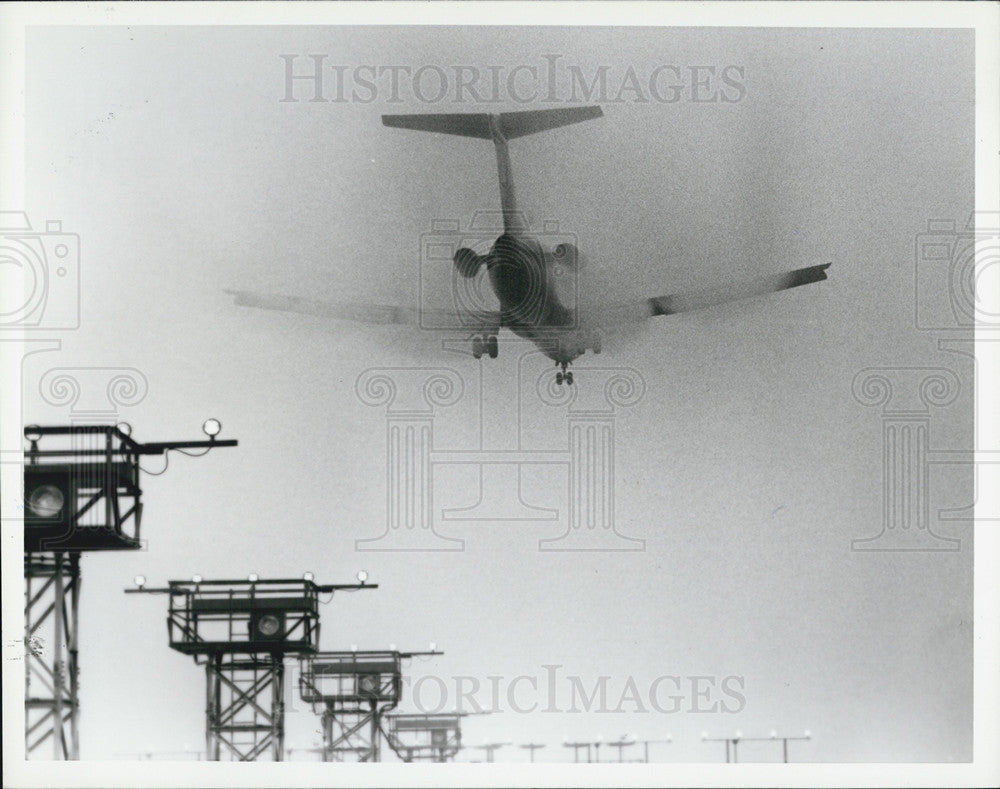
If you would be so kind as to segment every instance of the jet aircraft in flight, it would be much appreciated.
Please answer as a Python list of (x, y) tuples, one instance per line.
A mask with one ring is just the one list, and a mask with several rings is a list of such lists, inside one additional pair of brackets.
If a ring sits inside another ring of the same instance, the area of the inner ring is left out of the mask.
[(284, 310), (378, 324), (398, 324), (416, 326), (453, 327), (469, 334), (474, 358), (498, 356), (497, 334), (504, 328), (532, 342), (561, 369), (556, 376), (557, 383), (573, 384), (573, 373), (566, 368), (587, 351), (601, 353), (601, 331), (658, 316), (672, 315), (826, 280), (827, 263), (725, 284), (714, 289), (649, 297), (618, 305), (578, 306), (573, 298), (566, 301), (555, 284), (557, 271), (579, 271), (580, 252), (571, 242), (562, 242), (547, 250), (531, 232), (516, 202), (508, 145), (510, 140), (603, 116), (599, 105), (490, 114), (482, 113), (382, 115), (382, 123), (388, 127), (462, 136), (492, 141), (495, 147), (503, 231), (484, 255), (464, 246), (454, 252), (452, 260), (458, 279), (473, 280), (484, 270), (500, 308), (496, 311), (457, 304), (453, 310), (432, 311), (382, 305), (336, 304), (289, 296), (259, 294), (235, 290), (229, 291), (238, 305)]

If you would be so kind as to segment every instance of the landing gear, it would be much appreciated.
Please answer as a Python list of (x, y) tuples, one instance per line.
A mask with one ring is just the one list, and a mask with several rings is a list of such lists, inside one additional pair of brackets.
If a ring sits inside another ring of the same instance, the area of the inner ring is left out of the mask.
[(589, 348), (595, 354), (600, 354), (602, 349), (601, 338), (598, 332), (594, 331), (586, 334), (581, 341), (577, 348), (577, 356), (583, 356)]
[(472, 352), (475, 359), (479, 359), (486, 353), (492, 360), (498, 357), (498, 341), (496, 335), (483, 335), (474, 337), (472, 341)]
[(561, 366), (561, 371), (556, 373), (556, 381), (557, 385), (561, 385), (564, 381), (568, 385), (572, 385), (574, 380), (572, 372), (567, 371), (568, 362), (556, 362), (556, 366)]

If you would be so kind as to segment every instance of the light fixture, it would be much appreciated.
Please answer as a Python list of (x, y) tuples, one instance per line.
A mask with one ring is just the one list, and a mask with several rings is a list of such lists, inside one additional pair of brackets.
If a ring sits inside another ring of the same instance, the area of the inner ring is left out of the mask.
[(40, 439), (42, 434), (41, 429), (38, 425), (30, 425), (25, 427), (24, 434), (26, 439), (33, 443), (36, 442)]
[(353, 654), (353, 652), (357, 652), (358, 647), (357, 644), (351, 644), (350, 646), (350, 650)]
[(744, 736), (741, 730), (737, 730), (735, 733), (735, 739), (740, 739)]
[(143, 575), (136, 575), (134, 579), (134, 583), (136, 587), (140, 588), (140, 589), (144, 587), (146, 583), (146, 577)]
[(257, 611), (251, 613), (249, 625), (250, 641), (283, 641), (286, 637), (286, 614), (282, 611)]
[(777, 739), (777, 731), (775, 730), (771, 730), (769, 735), (771, 739)]
[(367, 571), (362, 570), (357, 573), (357, 579), (362, 585), (366, 582), (369, 577)]
[(133, 428), (130, 423), (123, 421), (116, 424), (116, 429), (121, 433), (126, 436), (131, 436)]
[(314, 574), (308, 571), (303, 574), (303, 580), (307, 582), (314, 582)]
[(262, 635), (270, 637), (275, 635), (280, 630), (280, 620), (276, 617), (272, 615), (266, 615), (261, 617), (258, 623), (258, 630)]
[(708, 739), (708, 733), (704, 731), (701, 733), (701, 737), (702, 741), (704, 741)]
[(397, 645), (394, 643), (390, 643), (389, 648), (390, 652), (396, 652), (397, 650)]
[(256, 573), (252, 573), (248, 575), (248, 580), (250, 583), (254, 583), (258, 582), (259, 578), (259, 577)]
[(198, 584), (202, 583), (203, 579), (203, 577), (199, 574), (194, 574), (191, 579), (194, 584)]
[(673, 738), (671, 733), (666, 734), (666, 740), (669, 744), (673, 742)]
[(806, 729), (804, 732), (804, 737), (807, 739), (811, 738), (811, 734), (810, 730)]
[(432, 652), (436, 650), (436, 642), (430, 642), (429, 647)]
[(222, 426), (220, 421), (211, 417), (205, 421), (202, 426), (202, 430), (210, 439), (214, 439), (221, 431)]
[(34, 489), (28, 497), (28, 507), (33, 514), (41, 518), (52, 518), (60, 513), (65, 502), (65, 498), (61, 490), (54, 485), (46, 484)]

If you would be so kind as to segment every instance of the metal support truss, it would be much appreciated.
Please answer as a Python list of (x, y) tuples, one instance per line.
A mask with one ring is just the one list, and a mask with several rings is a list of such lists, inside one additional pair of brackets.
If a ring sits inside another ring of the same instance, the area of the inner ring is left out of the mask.
[(428, 656), (442, 654), (435, 651), (402, 653), (393, 649), (389, 651), (373, 651), (327, 652), (305, 655), (300, 660), (300, 697), (322, 715), (323, 761), (345, 761), (376, 762), (381, 760), (381, 742), (384, 737), (393, 746), (383, 728), (383, 717), (398, 705), (402, 691), (402, 661), (419, 655)]
[(391, 748), (405, 762), (425, 761), (440, 762), (451, 762), (462, 748), (461, 719), (471, 713), (447, 713), (401, 714), (397, 713), (384, 716), (389, 728), (383, 730)]
[(350, 761), (352, 757), (360, 762), (377, 762), (381, 760), (381, 724), (382, 712), (374, 702), (368, 709), (361, 708), (345, 709), (329, 701), (321, 717), (323, 737), (323, 761)]
[(50, 553), (25, 555), (25, 755), (29, 758), (51, 739), (52, 758), (56, 760), (79, 760), (78, 701), (78, 610), (80, 583), (79, 554)]
[(273, 761), (282, 761), (284, 752), (284, 665), (280, 655), (241, 657), (237, 658), (216, 654), (206, 662), (206, 749), (209, 760), (220, 761), (224, 752), (232, 761), (255, 761), (269, 754)]
[(284, 731), (285, 657), (303, 658), (317, 651), (319, 632), (319, 595), (342, 590), (377, 589), (378, 584), (365, 584), (366, 574), (359, 574), (360, 584), (316, 584), (309, 572), (301, 579), (260, 579), (253, 573), (245, 580), (205, 580), (197, 576), (190, 581), (170, 581), (166, 587), (146, 589), (143, 583), (125, 593), (169, 594), (168, 632), (171, 647), (206, 665), (206, 751), (208, 760), (218, 761), (224, 754), (232, 761), (252, 761), (269, 757), (278, 762), (284, 758)]
[(41, 754), (40, 748), (51, 738), (54, 760), (79, 760), (78, 710), (78, 614), (80, 583), (80, 554), (85, 551), (132, 550), (140, 549), (139, 531), (142, 513), (139, 456), (162, 455), (173, 449), (201, 448), (206, 452), (216, 447), (238, 445), (235, 440), (218, 441), (215, 437), (222, 425), (211, 419), (203, 427), (210, 440), (140, 444), (131, 438), (124, 425), (90, 424), (25, 428), (24, 504), (25, 650), (25, 755), (29, 758)]

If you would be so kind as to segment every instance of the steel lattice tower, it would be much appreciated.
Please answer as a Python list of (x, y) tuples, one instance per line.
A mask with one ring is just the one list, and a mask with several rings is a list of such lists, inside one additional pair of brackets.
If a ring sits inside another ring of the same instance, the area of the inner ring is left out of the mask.
[(79, 758), (79, 689), (78, 674), (80, 554), (93, 551), (135, 550), (141, 547), (139, 536), (142, 512), (139, 457), (146, 455), (161, 455), (172, 449), (236, 446), (236, 440), (214, 440), (222, 425), (211, 419), (203, 427), (210, 440), (142, 444), (132, 439), (126, 425), (77, 424), (69, 426), (25, 427), (24, 434), (30, 445), (25, 451), (24, 482), (25, 674), (25, 756), (31, 759), (51, 737), (54, 760), (75, 760)]
[(170, 647), (193, 658), (205, 667), (206, 689), (206, 751), (208, 760), (254, 761), (266, 758), (280, 762), (284, 757), (284, 726), (285, 658), (302, 657), (316, 653), (319, 639), (319, 595), (342, 589), (376, 589), (378, 584), (316, 585), (309, 573), (302, 579), (259, 579), (253, 574), (246, 580), (212, 580), (170, 581), (167, 587), (154, 589), (137, 588), (125, 591), (169, 594), (168, 629)]
[(402, 660), (419, 655), (440, 655), (436, 651), (404, 653), (393, 651), (376, 651), (326, 652), (307, 656), (300, 661), (300, 697), (322, 715), (323, 761), (343, 761), (376, 762), (381, 760), (381, 741), (385, 735), (382, 724), (384, 715), (399, 704), (402, 688)]

